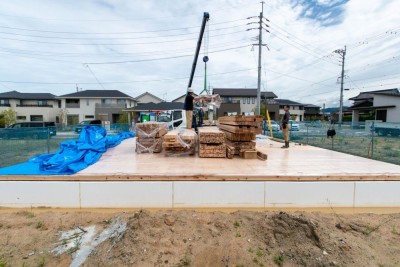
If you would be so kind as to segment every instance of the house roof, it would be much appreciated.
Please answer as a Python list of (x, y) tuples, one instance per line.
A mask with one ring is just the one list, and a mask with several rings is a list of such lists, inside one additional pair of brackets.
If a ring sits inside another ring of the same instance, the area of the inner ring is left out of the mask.
[(151, 103), (146, 103), (140, 104), (140, 103), (135, 107), (130, 108), (123, 110), (126, 111), (146, 111), (165, 110), (172, 110), (179, 109), (179, 110), (183, 109), (183, 103), (179, 102), (163, 102), (157, 103), (149, 102)]
[(285, 105), (300, 106), (304, 106), (304, 104), (301, 104), (301, 103), (286, 99), (275, 99), (275, 101), (277, 101), (279, 105)]
[[(180, 98), (185, 97), (187, 93), (186, 93), (182, 95), (171, 101), (174, 102), (176, 101)], [(195, 93), (194, 94), (195, 96), (199, 96)]]
[[(246, 97), (257, 96), (257, 89), (251, 88), (214, 88), (213, 90), (213, 94), (218, 94), (221, 96), (235, 96)], [(271, 98), (277, 98), (277, 96), (272, 92), (266, 91), (262, 91), (261, 93), (261, 97), (264, 98), (264, 97)]]
[(33, 100), (51, 100), (55, 99), (56, 96), (50, 93), (21, 93), (17, 91), (12, 91), (8, 92), (0, 93), (0, 98), (5, 99), (14, 99)]
[(134, 98), (126, 94), (121, 92), (118, 90), (83, 90), (85, 91), (81, 91), (69, 94), (59, 96), (59, 97), (56, 98), (128, 98), (134, 100), (136, 100)]
[(321, 107), (316, 105), (310, 104), (304, 104), (304, 107), (311, 108), (321, 108)]
[(148, 95), (160, 101), (161, 102), (165, 101), (164, 100), (148, 92), (146, 92), (134, 98), (137, 102), (138, 100), (138, 99), (146, 95)]
[(396, 96), (400, 96), (400, 93), (398, 89), (396, 88), (392, 88), (394, 89), (389, 89), (379, 90), (364, 92), (358, 93), (360, 94), (354, 97), (348, 99), (351, 100), (356, 100), (354, 101), (368, 99), (374, 98), (372, 97), (377, 94), (381, 95)]

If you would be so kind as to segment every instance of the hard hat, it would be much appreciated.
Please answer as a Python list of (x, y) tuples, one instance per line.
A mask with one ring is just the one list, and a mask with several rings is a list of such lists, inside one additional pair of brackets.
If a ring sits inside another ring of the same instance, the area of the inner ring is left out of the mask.
[(193, 90), (190, 86), (187, 91), (190, 93), (193, 93)]

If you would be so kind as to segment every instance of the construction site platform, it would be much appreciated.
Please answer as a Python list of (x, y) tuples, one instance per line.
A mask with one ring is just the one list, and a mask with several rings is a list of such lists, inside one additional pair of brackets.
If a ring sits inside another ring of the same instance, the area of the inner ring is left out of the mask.
[(244, 159), (237, 157), (232, 159), (224, 158), (201, 158), (197, 156), (167, 156), (163, 153), (152, 153), (136, 154), (135, 149), (136, 138), (124, 140), (120, 145), (107, 151), (98, 162), (73, 175), (31, 176), (0, 176), (0, 181), (106, 181), (229, 181), (400, 181), (400, 166), (311, 146), (298, 145), (291, 143), (290, 149), (281, 149), (282, 143), (276, 142), (265, 138), (257, 138), (257, 149), (268, 154), (268, 159), (264, 161), (257, 159)]

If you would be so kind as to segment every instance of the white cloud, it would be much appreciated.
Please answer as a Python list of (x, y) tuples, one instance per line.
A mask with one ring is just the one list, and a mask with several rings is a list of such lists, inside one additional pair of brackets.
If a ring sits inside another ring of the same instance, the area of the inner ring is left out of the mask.
[[(117, 89), (134, 96), (147, 91), (171, 100), (185, 92), (192, 63), (203, 12), (210, 12), (209, 52), (256, 43), (251, 38), (257, 36), (257, 30), (245, 31), (250, 27), (257, 27), (257, 24), (245, 25), (258, 19), (239, 20), (259, 14), (261, 5), (256, 1), (251, 3), (243, 0), (197, 1), (165, 1), (152, 0), (144, 1), (54, 1), (46, 0), (24, 1), (0, 1), (0, 26), (60, 32), (111, 33), (115, 34), (80, 34), (26, 31), (0, 27), (1, 45), (0, 81), (33, 81), (53, 83), (68, 82), (72, 84), (35, 84), (1, 83), (0, 91), (9, 91), (3, 86), (23, 92), (50, 92), (56, 94), (66, 94), (75, 91), (75, 84), (84, 89), (101, 89), (92, 75), (82, 63), (138, 60), (186, 55), (190, 56), (166, 60), (89, 66), (107, 89)], [(399, 1), (370, 1), (367, 6), (363, 0), (352, 0), (344, 5), (343, 22), (333, 26), (323, 27), (318, 20), (299, 18), (304, 6), (293, 7), (288, 3), (276, 0), (267, 3), (264, 7), (264, 14), (270, 21), (270, 34), (264, 33), (264, 39), (272, 51), (263, 50), (263, 88), (276, 93), (279, 97), (307, 103), (333, 105), (339, 100), (339, 87), (335, 80), (340, 74), (339, 57), (331, 51), (348, 45), (346, 64), (347, 75), (353, 80), (346, 79), (345, 87), (356, 88), (345, 92), (345, 99), (357, 95), (358, 91), (399, 87), (390, 83), (400, 83), (400, 76), (393, 76), (399, 68), (400, 60), (381, 61), (399, 55), (400, 49), (398, 36), (384, 33), (389, 29), (399, 28), (398, 11), (400, 7)], [(211, 87), (257, 87), (257, 46), (254, 53), (249, 47), (209, 54), (208, 74), (231, 72), (233, 73), (208, 76)], [(204, 65), (200, 54), (193, 86), (198, 92), (203, 88)], [(101, 43), (109, 45), (83, 45), (49, 44), (44, 42), (91, 44)], [(70, 38), (89, 38), (85, 39), (66, 39), (29, 37), (24, 35)], [(319, 4), (332, 6), (337, 2), (321, 0)], [(187, 28), (173, 31), (155, 32), (155, 30)], [(44, 43), (17, 41), (11, 39), (39, 41)], [(122, 32), (141, 32), (145, 33), (116, 34)], [(248, 70), (241, 72), (232, 72), (237, 70)], [(127, 82), (123, 83), (109, 83), (105, 82)]]

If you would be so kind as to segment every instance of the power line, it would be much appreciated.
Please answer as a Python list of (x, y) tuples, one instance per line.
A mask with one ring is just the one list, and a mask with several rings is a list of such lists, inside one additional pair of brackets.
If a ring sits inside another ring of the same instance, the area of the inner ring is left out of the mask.
[[(132, 63), (142, 62), (153, 61), (164, 60), (178, 58), (186, 57), (190, 57), (194, 55), (192, 54), (186, 54), (188, 55), (183, 55), (167, 57), (159, 58), (148, 59), (134, 60), (117, 61), (101, 62), (88, 62), (83, 64), (87, 64), (94, 65), (105, 64), (113, 64)], [(251, 46), (249, 45), (243, 45), (245, 46), (240, 46), (227, 49), (217, 50), (209, 52), (210, 53), (214, 53), (227, 51), (242, 48)]]
[[(34, 35), (22, 34), (18, 33), (2, 32), (0, 30), (0, 34), (12, 35), (26, 37), (40, 38), (47, 39), (73, 40), (119, 40), (146, 39), (163, 38), (181, 36), (191, 35), (195, 35), (199, 34), (197, 32), (183, 33), (167, 35), (157, 36), (150, 36), (128, 37), (115, 37), (117, 38), (109, 37), (64, 37), (52, 36)], [(236, 28), (245, 26), (245, 24), (240, 24), (242, 25), (237, 25), (233, 26), (214, 29), (211, 31), (218, 31), (228, 29)]]
[[(177, 42), (181, 42), (186, 41), (197, 40), (197, 38), (178, 39), (172, 40), (167, 40), (154, 42), (145, 42), (125, 43), (75, 43), (55, 42), (36, 41), (34, 40), (24, 40), (12, 38), (0, 37), (0, 39), (10, 40), (17, 41), (35, 43), (39, 43), (57, 45), (78, 45), (87, 46), (104, 45), (113, 46), (125, 45), (146, 44), (166, 43)], [(210, 35), (210, 37), (218, 37), (222, 36), (235, 34), (240, 33), (244, 33), (244, 31), (234, 31), (236, 32), (224, 33), (225, 34)]]
[(105, 90), (106, 90), (102, 83), (101, 83), (97, 77), (91, 69), (89, 65), (88, 64), (84, 64), (84, 66), (88, 68), (88, 69), (96, 80), (101, 87)]
[[(4, 80), (6, 81), (0, 81), (0, 84), (4, 83), (23, 84), (30, 84), (51, 85), (76, 85), (74, 84), (89, 85), (98, 84), (98, 82), (94, 83), (90, 82), (45, 82), (23, 81), (10, 81)], [(162, 79), (144, 80), (126, 81), (122, 81), (102, 82), (102, 84), (121, 84), (140, 83), (155, 82), (176, 80), (187, 79), (190, 77), (186, 76), (188, 77), (166, 78)], [(247, 69), (242, 69), (226, 72), (224, 72), (208, 74), (208, 76), (215, 76), (224, 75), (228, 74), (241, 72), (252, 71), (256, 70), (256, 68), (249, 68)], [(195, 77), (202, 77), (204, 76), (198, 75), (194, 76)]]

